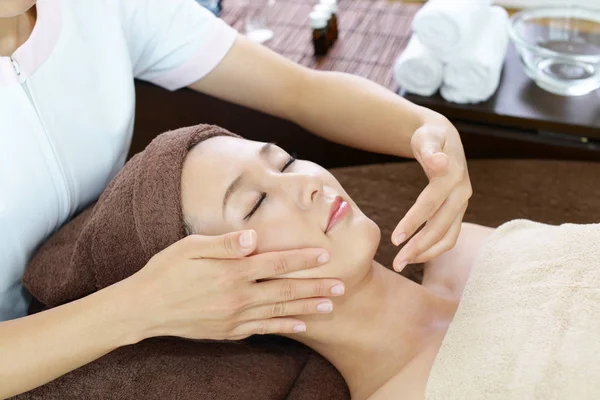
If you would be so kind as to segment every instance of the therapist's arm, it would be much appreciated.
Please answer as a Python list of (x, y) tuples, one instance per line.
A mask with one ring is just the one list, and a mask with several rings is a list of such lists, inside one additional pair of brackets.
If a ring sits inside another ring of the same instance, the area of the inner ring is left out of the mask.
[(445, 119), (439, 114), (410, 102), (390, 91), (366, 79), (345, 73), (312, 70), (299, 65), (264, 47), (251, 42), (240, 35), (223, 61), (208, 75), (189, 87), (193, 89), (238, 104), (295, 122), (314, 133), (329, 140), (365, 150), (405, 157), (413, 157), (410, 141), (414, 132), (426, 122), (443, 123)]
[(140, 339), (134, 335), (140, 333), (135, 321), (131, 316), (135, 315), (129, 307), (132, 299), (124, 298), (122, 290), (117, 290), (115, 285), (84, 298), (40, 313), (14, 320), (0, 322), (0, 398), (6, 398), (42, 385), (66, 373), (92, 361), (121, 346), (134, 343)]
[(0, 398), (5, 398), (33, 389), (98, 358), (119, 347), (157, 336), (175, 336), (193, 339), (236, 340), (256, 334), (292, 334), (305, 324), (296, 316), (320, 313), (318, 306), (324, 302), (332, 303), (326, 298), (343, 295), (343, 282), (336, 279), (273, 279), (286, 273), (313, 268), (327, 262), (329, 257), (325, 250), (316, 248), (271, 252), (252, 255), (256, 247), (256, 234), (252, 231), (240, 231), (218, 236), (190, 235), (166, 248), (151, 258), (144, 268), (124, 280), (79, 300), (34, 315), (0, 323)]
[(431, 110), (416, 105), (375, 83), (363, 78), (343, 73), (311, 70), (294, 63), (266, 48), (251, 42), (240, 35), (227, 55), (213, 71), (190, 87), (195, 90), (235, 103), (292, 121), (326, 139), (361, 149), (398, 156), (415, 158), (422, 166), (430, 181), (413, 206), (400, 221), (392, 236), (394, 244), (400, 244), (413, 235), (424, 222), (428, 224), (404, 246), (394, 261), (395, 270), (400, 270), (409, 262), (424, 262), (453, 247), (460, 231), (461, 222), (471, 194), (471, 187), (464, 153), (459, 133), (445, 117)]

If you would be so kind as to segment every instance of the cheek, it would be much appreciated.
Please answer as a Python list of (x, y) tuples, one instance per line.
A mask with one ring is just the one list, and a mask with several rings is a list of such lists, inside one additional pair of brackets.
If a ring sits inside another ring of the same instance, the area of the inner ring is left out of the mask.
[(330, 262), (320, 267), (291, 273), (281, 276), (292, 278), (334, 278), (341, 279), (348, 287), (352, 287), (361, 280), (371, 268), (374, 256), (380, 241), (380, 230), (374, 222), (361, 214), (356, 217), (345, 229), (338, 229), (331, 238), (329, 250), (331, 258)]
[(282, 209), (276, 210), (270, 209), (268, 215), (262, 216), (248, 226), (257, 232), (258, 241), (257, 246), (257, 253), (261, 253), (275, 251), (279, 251), (312, 247), (328, 248), (330, 246), (326, 237), (316, 225), (298, 213), (288, 212)]

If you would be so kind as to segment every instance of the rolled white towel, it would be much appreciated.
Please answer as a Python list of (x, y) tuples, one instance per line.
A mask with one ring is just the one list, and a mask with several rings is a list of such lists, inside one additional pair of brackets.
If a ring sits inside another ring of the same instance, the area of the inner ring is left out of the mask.
[(443, 65), (441, 61), (432, 56), (420, 42), (418, 38), (414, 34), (409, 41), (405, 49), (395, 62), (393, 68), (393, 72), (396, 82), (403, 88), (410, 92), (423, 96), (430, 96), (436, 92), (442, 84), (443, 72)]
[(485, 22), (492, 0), (429, 0), (415, 15), (412, 25), (412, 31), (419, 37), (420, 41), (440, 59), (445, 60), (455, 52), (466, 46)]
[(458, 103), (476, 103), (489, 99), (498, 88), (499, 83), (509, 40), (508, 29), (509, 18), (505, 8), (495, 6), (490, 9), (490, 16), (485, 28), (476, 36), (476, 40), (469, 46), (458, 53), (444, 66), (444, 81), (441, 91), (442, 96), (447, 100)]

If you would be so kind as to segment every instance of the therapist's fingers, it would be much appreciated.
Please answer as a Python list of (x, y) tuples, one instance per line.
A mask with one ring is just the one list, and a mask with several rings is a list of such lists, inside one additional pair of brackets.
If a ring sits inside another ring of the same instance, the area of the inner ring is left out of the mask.
[(273, 278), (292, 272), (313, 268), (328, 262), (330, 258), (329, 254), (326, 250), (317, 248), (308, 248), (304, 249), (292, 250), (263, 253), (255, 255), (238, 261), (238, 268), (241, 274), (246, 276), (247, 280), (252, 281)]
[(438, 243), (444, 239), (450, 233), (449, 240), (453, 239), (453, 243), (444, 243), (441, 247), (447, 246), (453, 247), (460, 231), (456, 232), (450, 232), (452, 227), (457, 221), (461, 222), (467, 207), (467, 203), (460, 203), (451, 197), (427, 223), (423, 229), (418, 233), (403, 247), (395, 258), (393, 264), (394, 269), (398, 271), (402, 270), (408, 263), (416, 262), (417, 257), (427, 252)]
[(304, 322), (300, 320), (292, 318), (274, 318), (270, 319), (266, 319), (249, 321), (241, 324), (232, 330), (231, 337), (232, 340), (240, 340), (252, 335), (277, 334), (282, 334), (286, 333), (290, 334), (295, 333), (300, 333), (306, 331), (306, 326)]
[(330, 300), (323, 298), (314, 298), (284, 302), (280, 302), (254, 307), (247, 310), (242, 314), (241, 318), (248, 321), (255, 320), (275, 318), (314, 314), (324, 314), (332, 312), (333, 308), (333, 304)]
[(335, 279), (322, 278), (318, 279), (290, 279), (276, 279), (253, 284), (249, 293), (250, 306), (270, 305), (282, 302), (287, 302), (300, 299), (340, 296), (345, 292), (345, 287), (342, 281)]
[(224, 259), (233, 259), (243, 257), (253, 252), (256, 246), (256, 232), (253, 230), (245, 230), (216, 236), (190, 235), (175, 243), (168, 249), (174, 255), (187, 257), (191, 259), (201, 259), (205, 258)]
[(392, 243), (397, 246), (415, 233), (417, 229), (432, 217), (441, 207), (451, 193), (455, 184), (447, 179), (437, 178), (430, 181), (430, 182), (419, 196), (416, 201), (399, 223), (392, 234)]
[(428, 176), (436, 176), (443, 175), (447, 170), (450, 163), (450, 159), (445, 153), (441, 152), (434, 152), (423, 155), (421, 164), (426, 172)]
[[(461, 203), (467, 201), (472, 193), (466, 162), (459, 134), (449, 121), (441, 119), (436, 122), (425, 124), (415, 131), (411, 139), (411, 146), (415, 157), (421, 165), (429, 179), (429, 183), (413, 206), (396, 227), (392, 235), (392, 242), (397, 246), (410, 237), (427, 221), (452, 197), (462, 199)], [(454, 217), (444, 225), (437, 225), (441, 229), (436, 233), (441, 236), (450, 227)]]
[(440, 142), (433, 140), (431, 140), (421, 146), (418, 150), (414, 152), (416, 160), (420, 163), (429, 179), (438, 176), (443, 176), (448, 170), (450, 163), (450, 159), (448, 155), (442, 151), (442, 147)]
[(428, 125), (424, 125), (415, 131), (411, 139), (411, 146), (415, 159), (421, 164), (429, 179), (438, 176), (444, 175), (448, 170), (450, 163), (450, 157), (443, 151), (446, 143), (447, 132), (443, 129), (439, 129), (439, 127), (433, 127)]
[(444, 237), (430, 248), (417, 256), (410, 263), (423, 263), (433, 259), (450, 250), (455, 246), (459, 237), (462, 227), (462, 219), (465, 213), (463, 213), (457, 217)]

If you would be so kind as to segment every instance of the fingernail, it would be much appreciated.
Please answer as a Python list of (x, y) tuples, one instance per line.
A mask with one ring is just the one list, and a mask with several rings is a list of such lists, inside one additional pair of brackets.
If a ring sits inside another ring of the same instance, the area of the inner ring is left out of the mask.
[(329, 253), (325, 252), (318, 256), (317, 261), (321, 264), (323, 264), (329, 261), (330, 259)]
[(406, 233), (401, 232), (401, 233), (396, 234), (394, 237), (393, 243), (397, 246), (403, 242), (406, 238)]
[(399, 262), (396, 267), (396, 271), (398, 272), (402, 271), (402, 269), (409, 263), (405, 260), (402, 260), (404, 261)]
[(317, 305), (317, 310), (322, 313), (328, 313), (332, 311), (333, 307), (331, 303), (329, 302), (324, 302)]
[(298, 325), (294, 325), (293, 330), (295, 332), (305, 332), (306, 330), (306, 326), (303, 324), (296, 324)]
[(253, 242), (253, 236), (251, 232), (249, 231), (244, 231), (239, 237), (239, 242), (240, 246), (244, 248), (248, 248), (252, 246)]
[(337, 284), (331, 288), (331, 293), (334, 295), (340, 295), (344, 294), (345, 290), (345, 289), (344, 285), (340, 284)]

